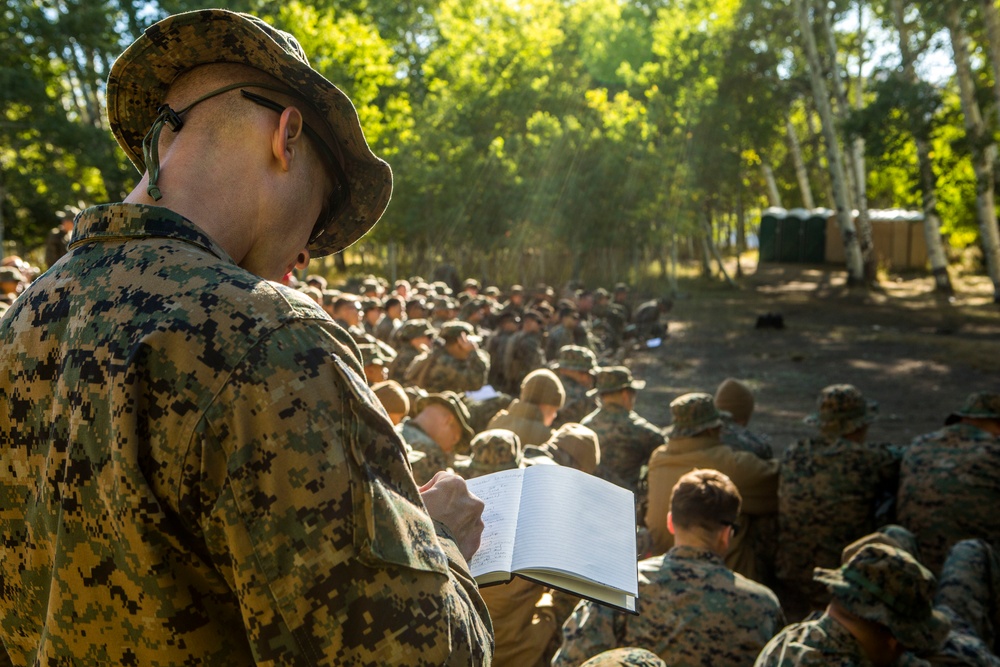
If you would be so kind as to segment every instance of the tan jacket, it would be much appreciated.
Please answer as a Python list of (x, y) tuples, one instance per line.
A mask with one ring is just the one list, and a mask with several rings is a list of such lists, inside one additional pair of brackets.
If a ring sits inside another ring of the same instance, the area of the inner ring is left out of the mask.
[(507, 409), (499, 412), (488, 424), (488, 429), (509, 429), (518, 435), (523, 446), (530, 445), (539, 445), (547, 441), (553, 433), (553, 429), (543, 424), (541, 411), (536, 405), (515, 399)]
[(779, 462), (775, 460), (764, 460), (751, 453), (736, 451), (721, 443), (717, 436), (674, 437), (655, 450), (649, 460), (648, 484), (649, 498), (645, 522), (652, 537), (654, 555), (664, 553), (673, 546), (673, 537), (667, 529), (666, 523), (673, 487), (683, 475), (695, 469), (715, 469), (730, 477), (739, 490), (743, 500), (739, 521), (740, 529), (733, 538), (725, 560), (731, 569), (755, 580), (759, 575), (752, 550), (754, 517), (776, 514), (778, 507), (777, 497)]
[(480, 592), (489, 610), (493, 624), (496, 647), (492, 667), (531, 667), (537, 664), (559, 629), (550, 600), (542, 585), (515, 576), (509, 583), (481, 588)]

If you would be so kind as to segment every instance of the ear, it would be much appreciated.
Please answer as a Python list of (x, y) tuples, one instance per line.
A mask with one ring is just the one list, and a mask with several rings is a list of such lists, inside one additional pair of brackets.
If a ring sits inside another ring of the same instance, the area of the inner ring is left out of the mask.
[(673, 520), (672, 516), (672, 512), (668, 512), (667, 517), (667, 528), (671, 535), (675, 534), (675, 529)]
[(280, 116), (278, 128), (272, 135), (272, 152), (284, 171), (289, 171), (294, 158), (301, 154), (301, 144), (304, 139), (303, 125), (304, 121), (301, 112), (292, 105), (284, 109)]

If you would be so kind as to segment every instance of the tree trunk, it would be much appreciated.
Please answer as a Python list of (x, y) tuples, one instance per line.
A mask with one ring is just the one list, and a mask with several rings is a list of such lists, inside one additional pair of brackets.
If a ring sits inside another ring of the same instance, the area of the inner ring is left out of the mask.
[(782, 202), (772, 168), (768, 162), (762, 162), (761, 167), (767, 188), (768, 197), (770, 206), (775, 207), (782, 208)]
[(801, 145), (793, 123), (790, 116), (786, 116), (786, 131), (800, 191), (802, 196), (803, 206), (807, 209), (812, 210), (816, 208), (810, 183), (808, 171), (802, 154)]
[[(929, 128), (922, 118), (911, 118), (910, 128), (914, 138), (917, 153), (922, 193), (922, 200), (924, 216), (924, 233), (936, 291), (949, 296), (954, 293), (949, 274), (947, 257), (945, 253), (940, 230), (941, 224), (937, 209), (937, 184), (930, 153)], [(902, 68), (904, 75), (911, 84), (916, 85), (919, 81), (914, 67), (915, 55), (910, 46), (910, 33), (905, 21), (904, 0), (892, 0), (893, 19), (899, 35)]]
[(820, 60), (807, 8), (802, 0), (793, 0), (807, 57), (815, 102), (821, 117), (823, 134), (825, 139), (838, 219), (844, 241), (847, 273), (849, 285), (863, 285), (865, 276), (863, 259), (854, 223), (852, 211), (849, 205), (850, 199), (847, 191), (844, 164), (826, 83), (823, 79)]
[(713, 227), (710, 216), (706, 213), (702, 213), (701, 217), (703, 230), (703, 241), (706, 250), (715, 260), (721, 273), (727, 284), (733, 287), (737, 287), (736, 283), (731, 278), (725, 268), (723, 259), (713, 239)]
[(962, 25), (959, 5), (953, 5), (947, 11), (947, 21), (952, 43), (965, 126), (972, 147), (973, 159), (977, 182), (977, 213), (983, 250), (987, 264), (989, 276), (994, 286), (994, 303), (1000, 303), (1000, 233), (997, 222), (994, 197), (994, 166), (997, 148), (988, 133), (975, 97), (975, 87), (969, 53), (968, 38)]
[[(853, 206), (858, 212), (856, 224), (863, 259), (865, 279), (870, 283), (876, 280), (876, 262), (871, 224), (868, 207), (867, 192), (867, 177), (865, 163), (865, 141), (859, 136), (850, 140), (850, 150), (846, 152), (846, 167), (848, 171), (848, 179), (853, 197)], [(821, 0), (815, 6), (820, 18), (820, 27), (826, 38), (830, 61), (830, 76), (837, 105), (836, 117), (838, 126), (842, 125), (851, 109), (847, 93), (847, 88), (839, 67), (837, 46), (831, 25), (831, 18), (828, 4)], [(859, 21), (859, 32), (862, 27)]]

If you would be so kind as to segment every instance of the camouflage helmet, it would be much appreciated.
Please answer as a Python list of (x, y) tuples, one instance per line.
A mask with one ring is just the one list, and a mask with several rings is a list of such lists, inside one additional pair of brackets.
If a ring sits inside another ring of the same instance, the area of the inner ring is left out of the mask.
[(456, 452), (463, 453), (468, 451), (469, 442), (474, 437), (475, 432), (470, 425), (471, 417), (467, 407), (461, 400), (457, 394), (451, 391), (429, 394), (418, 399), (416, 403), (416, 410), (418, 414), (431, 404), (441, 405), (449, 410), (457, 421), (462, 431), (462, 435), (456, 448)]
[(595, 388), (587, 392), (588, 397), (595, 394), (601, 394), (610, 393), (629, 388), (636, 390), (642, 390), (645, 386), (645, 381), (633, 379), (632, 374), (629, 368), (622, 366), (602, 367), (597, 375)]
[(438, 332), (438, 336), (446, 341), (450, 341), (459, 338), (462, 333), (472, 336), (475, 330), (470, 323), (458, 320), (452, 320), (442, 324)]
[(408, 341), (423, 336), (433, 337), (437, 332), (432, 328), (426, 319), (413, 319), (405, 321), (401, 326), (398, 335), (399, 340)]
[(945, 425), (950, 425), (959, 421), (963, 418), (969, 418), (995, 420), (1000, 420), (1000, 393), (983, 391), (969, 395), (959, 410), (951, 413), (945, 420)]
[(682, 395), (670, 403), (672, 422), (667, 434), (671, 437), (687, 437), (694, 436), (705, 431), (722, 425), (722, 420), (729, 413), (723, 413), (715, 406), (714, 397), (708, 393), (695, 392)]
[(597, 364), (596, 355), (588, 348), (582, 346), (572, 345), (566, 345), (559, 348), (557, 359), (552, 365), (552, 369), (563, 369), (584, 372), (594, 375), (597, 371)]
[(472, 478), (505, 470), (509, 470), (523, 467), (523, 457), (520, 437), (512, 431), (505, 429), (490, 429), (477, 434), (471, 441), (469, 457), (467, 461), (456, 462), (456, 470), (466, 478)]
[(654, 653), (644, 648), (630, 647), (625, 647), (602, 652), (582, 663), (580, 667), (667, 667), (666, 662)]
[(863, 619), (883, 625), (906, 648), (915, 651), (929, 651), (938, 647), (945, 639), (950, 629), (950, 623), (942, 612), (934, 610), (933, 603), (936, 587), (936, 580), (931, 572), (905, 551), (885, 544), (867, 544), (857, 551), (849, 561), (836, 570), (815, 568), (813, 579), (827, 586), (836, 601), (849, 612)]
[(249, 66), (268, 74), (281, 82), (283, 91), (304, 101), (325, 120), (336, 144), (330, 148), (346, 189), (344, 206), (314, 228), (308, 247), (314, 257), (328, 255), (344, 249), (360, 239), (378, 220), (388, 204), (392, 187), (392, 174), (388, 164), (374, 155), (366, 142), (357, 113), (350, 98), (309, 65), (307, 56), (294, 36), (273, 27), (253, 16), (219, 9), (208, 9), (173, 15), (153, 25), (119, 56), (112, 67), (107, 81), (107, 111), (111, 129), (117, 141), (141, 174), (148, 170), (142, 142), (159, 118), (168, 90), (179, 75), (200, 65), (216, 63), (235, 63)]
[(876, 420), (878, 413), (878, 404), (874, 401), (866, 400), (857, 388), (848, 384), (839, 384), (826, 387), (821, 391), (817, 400), (817, 412), (809, 415), (804, 419), (805, 423), (819, 428), (826, 436), (840, 436), (851, 433)]

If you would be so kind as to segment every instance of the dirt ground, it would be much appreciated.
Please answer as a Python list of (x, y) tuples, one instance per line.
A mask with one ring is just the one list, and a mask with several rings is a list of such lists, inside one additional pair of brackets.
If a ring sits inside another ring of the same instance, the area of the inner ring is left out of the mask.
[[(832, 267), (766, 264), (745, 269), (738, 289), (697, 280), (685, 285), (670, 315), (670, 334), (661, 348), (631, 352), (626, 362), (637, 377), (647, 380), (647, 388), (640, 393), (637, 411), (658, 425), (669, 425), (669, 401), (689, 391), (713, 391), (728, 376), (745, 381), (756, 393), (756, 409), (750, 425), (772, 437), (776, 454), (796, 439), (813, 433), (801, 420), (815, 409), (816, 395), (825, 385), (849, 382), (880, 404), (880, 418), (869, 430), (869, 440), (905, 444), (917, 435), (940, 428), (946, 415), (976, 389), (1000, 389), (1000, 308), (991, 304), (991, 286), (985, 278), (956, 280), (956, 296), (950, 300), (935, 296), (930, 277), (889, 277), (871, 291), (847, 289), (845, 273)], [(758, 315), (781, 313), (785, 329), (755, 329)]]

